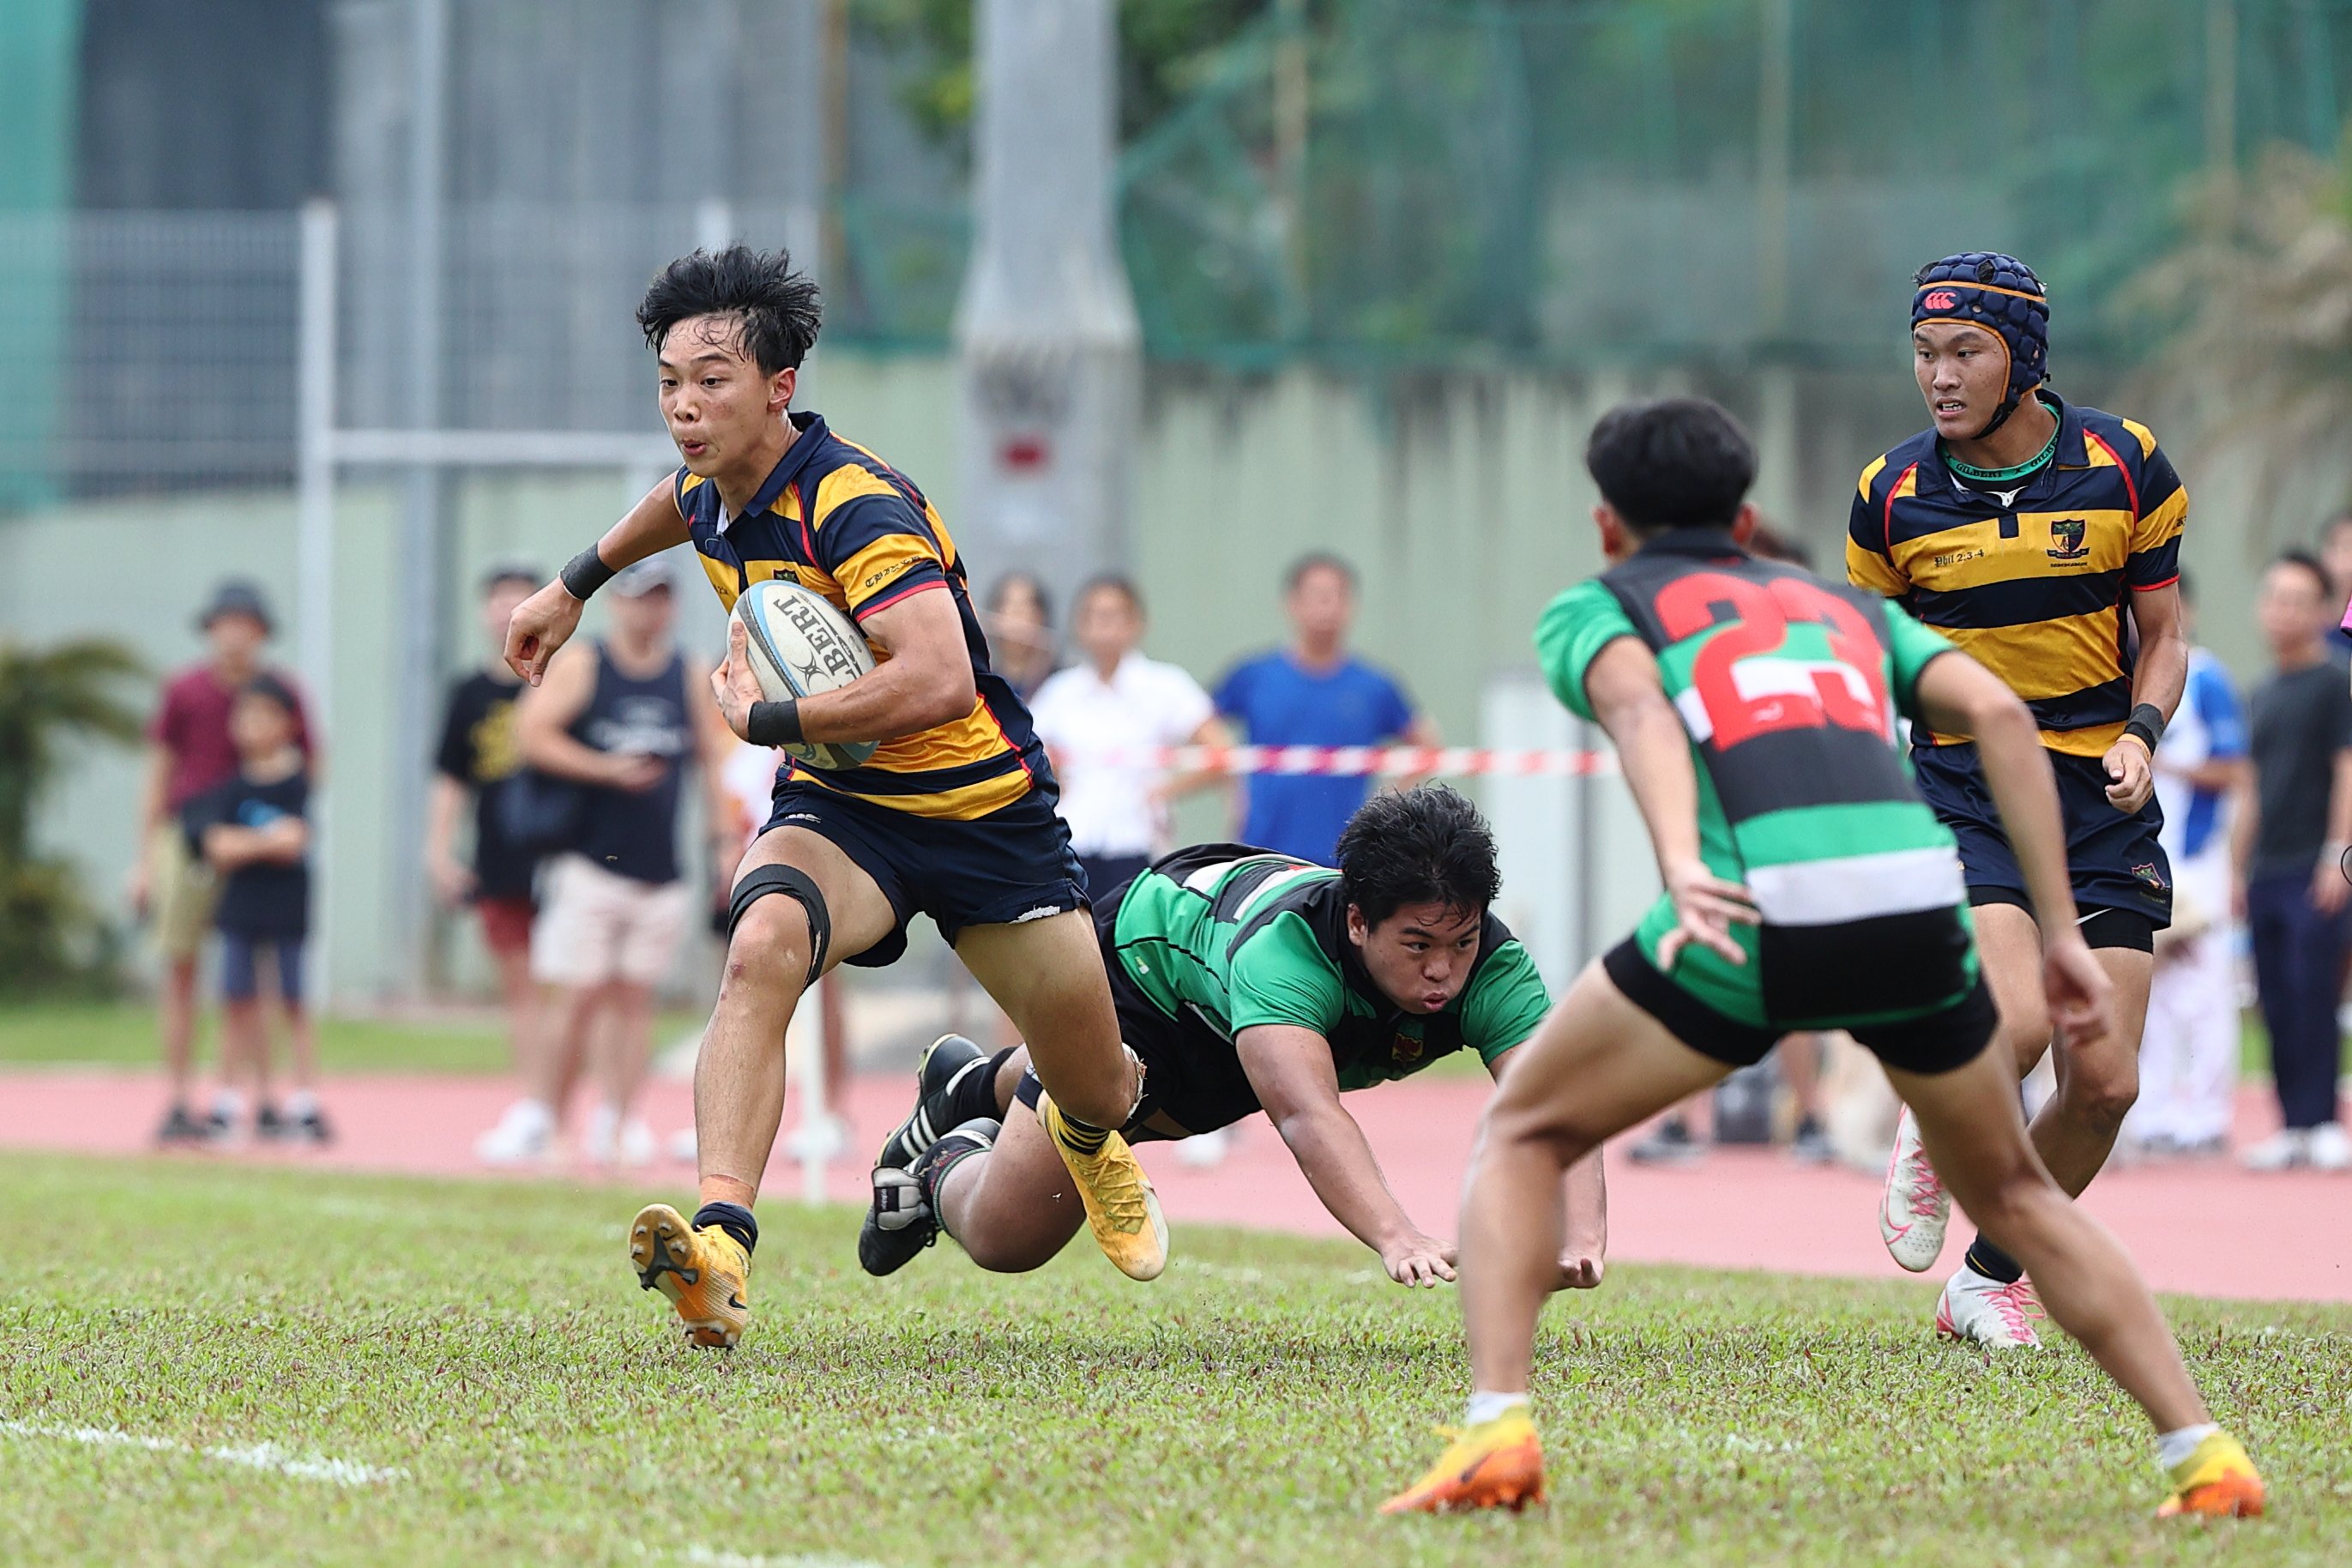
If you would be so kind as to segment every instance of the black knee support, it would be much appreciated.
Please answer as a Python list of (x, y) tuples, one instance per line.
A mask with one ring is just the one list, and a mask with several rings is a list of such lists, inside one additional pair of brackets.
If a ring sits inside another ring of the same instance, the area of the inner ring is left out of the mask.
[(812, 952), (806, 984), (813, 985), (823, 973), (830, 944), (830, 918), (823, 895), (814, 881), (803, 872), (789, 867), (771, 864), (758, 867), (744, 875), (733, 888), (727, 927), (730, 939), (749, 908), (761, 897), (772, 894), (789, 897), (801, 904), (809, 921)]

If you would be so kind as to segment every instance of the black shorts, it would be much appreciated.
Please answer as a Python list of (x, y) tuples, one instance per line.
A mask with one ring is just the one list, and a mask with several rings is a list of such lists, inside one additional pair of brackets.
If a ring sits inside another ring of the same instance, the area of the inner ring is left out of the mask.
[[(1602, 960), (1604, 971), (1616, 988), (1690, 1048), (1736, 1069), (1759, 1062), (1790, 1029), (1751, 1026), (1718, 1012), (1658, 972), (1631, 937), (1609, 952)], [(1848, 1026), (1848, 1032), (1889, 1068), (1923, 1076), (1941, 1073), (1967, 1065), (1984, 1050), (1997, 1033), (1998, 1016), (1990, 989), (1980, 973), (1973, 987), (1948, 1007), (1896, 1022)]]
[[(1262, 1109), (1241, 1065), (1236, 1048), (1205, 1020), (1192, 1014), (1172, 1018), (1134, 984), (1117, 954), (1114, 932), (1118, 900), (1111, 897), (1096, 904), (1094, 913), (1122, 1039), (1144, 1066), (1143, 1097), (1122, 1132), (1132, 1142), (1170, 1140), (1171, 1135), (1144, 1125), (1157, 1113), (1193, 1134), (1218, 1130)], [(1016, 1097), (1034, 1110), (1043, 1087), (1032, 1070), (1016, 1085)]]
[[(2135, 814), (2121, 813), (2105, 797), (2108, 781), (2100, 760), (2052, 752), (2047, 754), (2057, 782), (2071, 883), (2082, 911), (2117, 910), (2145, 921), (2149, 949), (2154, 932), (2171, 923), (2172, 887), (2168, 857), (2158, 842), (2163, 818), (2153, 798)], [(1911, 754), (1919, 792), (1956, 837), (1972, 904), (2006, 902), (2027, 908), (2024, 880), (1984, 780), (1975, 745), (1915, 746)], [(2139, 942), (2113, 939), (2129, 921), (2088, 919), (2083, 931), (2092, 946), (2133, 947)]]
[(916, 816), (788, 776), (780, 779), (764, 832), (785, 826), (805, 829), (833, 843), (871, 877), (894, 909), (896, 927), (885, 939), (843, 962), (865, 967), (887, 967), (907, 950), (906, 927), (917, 913), (929, 915), (951, 944), (966, 926), (1021, 922), (1087, 907), (1080, 868), (1055, 805), (1056, 791), (1044, 785), (1012, 805), (975, 820), (945, 820)]
[[(2109, 907), (2081, 907), (2077, 925), (2089, 948), (2126, 950), (2153, 953), (2159, 923), (2141, 910)], [(1969, 888), (1970, 906), (2003, 905), (2022, 909), (2029, 916), (2033, 913), (2030, 898), (2021, 890), (2004, 887), (1989, 886)]]

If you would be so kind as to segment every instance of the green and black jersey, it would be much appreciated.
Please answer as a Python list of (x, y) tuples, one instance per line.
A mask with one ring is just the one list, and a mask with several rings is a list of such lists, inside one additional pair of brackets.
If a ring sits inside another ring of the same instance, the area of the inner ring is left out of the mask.
[[(1897, 740), (1896, 714), (1916, 719), (1919, 673), (1952, 646), (1887, 600), (1745, 553), (1724, 531), (1697, 530), (1663, 533), (1610, 573), (1562, 593), (1543, 615), (1534, 640), (1553, 692), (1580, 717), (1592, 717), (1585, 679), (1593, 659), (1617, 637), (1635, 637), (1654, 652), (1664, 690), (1683, 719), (1696, 768), (1701, 853), (1714, 873), (1750, 888), (1763, 923), (1732, 928), (1749, 960), (1738, 967), (1696, 943), (1682, 949), (1670, 979), (1717, 1013), (1754, 1027), (1861, 1026), (1934, 1014), (1972, 991), (1978, 977), (1955, 839), (1918, 795)], [(1658, 943), (1676, 920), (1664, 895), (1635, 934), (1643, 956), (1655, 965)]]
[(1347, 933), (1339, 872), (1239, 844), (1182, 849), (1157, 862), (1127, 886), (1116, 903), (1097, 910), (1097, 927), (1128, 1044), (1145, 1060), (1147, 1105), (1193, 1132), (1211, 1131), (1260, 1109), (1234, 1045), (1241, 1030), (1271, 1024), (1308, 1029), (1328, 1042), (1341, 1089), (1360, 1089), (1407, 1076), (1459, 1049), (1471, 1049), (1488, 1064), (1531, 1035), (1549, 1006), (1549, 993), (1523, 946), (1491, 912), (1486, 917), (1470, 980), (1445, 1011), (1433, 1015), (1410, 1014), (1391, 1004), (1371, 981)]

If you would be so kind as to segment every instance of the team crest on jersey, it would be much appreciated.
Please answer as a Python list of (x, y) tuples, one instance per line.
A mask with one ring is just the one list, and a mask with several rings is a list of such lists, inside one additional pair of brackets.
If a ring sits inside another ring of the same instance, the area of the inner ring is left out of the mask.
[(2052, 543), (2047, 552), (2053, 562), (2072, 563), (2086, 559), (2090, 552), (2085, 542), (2087, 519), (2060, 519), (2051, 522)]
[(1392, 1061), (1399, 1065), (1409, 1065), (1419, 1061), (1423, 1054), (1424, 1041), (1419, 1037), (1399, 1029), (1393, 1037), (1391, 1050)]

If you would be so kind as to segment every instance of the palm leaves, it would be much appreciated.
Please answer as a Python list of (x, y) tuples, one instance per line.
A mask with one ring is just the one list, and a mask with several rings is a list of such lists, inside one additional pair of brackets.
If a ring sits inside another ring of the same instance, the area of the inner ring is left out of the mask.
[(2273, 147), (2249, 174), (2209, 177), (2192, 195), (2187, 239), (2133, 281), (2125, 300), (2173, 335), (2148, 368), (2149, 393), (2182, 412), (2207, 447), (2236, 449), (2255, 458), (2265, 500), (2273, 499), (2284, 475), (2308, 471), (2315, 455), (2338, 456), (2352, 447), (2352, 136), (2333, 163), (2294, 147)]
[(141, 715), (119, 694), (121, 684), (145, 673), (137, 657), (117, 643), (92, 637), (37, 648), (0, 638), (0, 991), (23, 993), (55, 989), (91, 978), (104, 947), (98, 920), (67, 865), (30, 855), (32, 813), (44, 788), (51, 783), (69, 744), (85, 738), (123, 742), (138, 738)]

